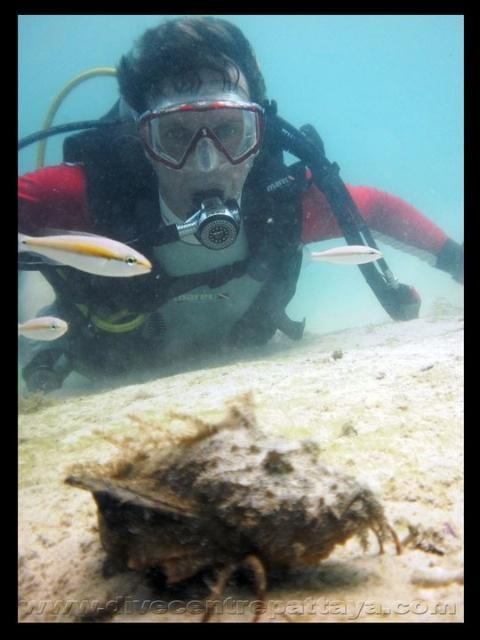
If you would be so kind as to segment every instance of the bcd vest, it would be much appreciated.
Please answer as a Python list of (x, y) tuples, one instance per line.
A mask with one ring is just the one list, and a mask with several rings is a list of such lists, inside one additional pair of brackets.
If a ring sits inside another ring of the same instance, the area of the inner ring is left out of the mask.
[(242, 196), (242, 217), (249, 247), (249, 255), (246, 260), (202, 273), (178, 277), (170, 277), (155, 259), (153, 238), (163, 224), (160, 212), (156, 177), (144, 154), (140, 141), (128, 128), (88, 131), (67, 138), (64, 143), (64, 162), (83, 164), (86, 176), (88, 208), (93, 222), (92, 232), (128, 243), (149, 258), (153, 265), (152, 273), (140, 278), (110, 279), (90, 275), (67, 267), (45, 270), (45, 275), (60, 296), (61, 302), (70, 311), (90, 318), (98, 331), (133, 331), (144, 317), (160, 308), (166, 301), (200, 286), (216, 287), (247, 273), (264, 284), (245, 315), (235, 324), (229, 340), (237, 345), (267, 342), (278, 328), (292, 339), (300, 339), (303, 333), (304, 323), (290, 320), (284, 312), (295, 292), (301, 266), (302, 254), (300, 242), (302, 221), (301, 194), (305, 187), (305, 168), (300, 163), (288, 169), (283, 162), (283, 155), (267, 140), (256, 159), (245, 184)]

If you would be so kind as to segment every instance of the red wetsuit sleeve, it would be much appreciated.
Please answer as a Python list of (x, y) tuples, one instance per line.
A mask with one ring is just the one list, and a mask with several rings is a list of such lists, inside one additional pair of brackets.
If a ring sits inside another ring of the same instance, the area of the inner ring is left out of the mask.
[[(416, 209), (403, 200), (390, 194), (368, 187), (356, 187), (347, 185), (347, 189), (363, 217), (371, 229), (386, 235), (408, 246), (423, 250), (435, 255), (439, 252), (447, 239), (446, 235), (443, 231)], [(342, 236), (339, 226), (325, 196), (315, 185), (311, 184), (303, 196), (303, 223), (302, 242), (307, 243), (336, 238)]]
[(50, 229), (57, 229), (79, 231), (90, 231), (92, 226), (87, 206), (85, 173), (80, 165), (62, 165), (47, 167), (20, 177), (18, 183), (18, 213), (19, 231), (26, 234), (41, 235)]

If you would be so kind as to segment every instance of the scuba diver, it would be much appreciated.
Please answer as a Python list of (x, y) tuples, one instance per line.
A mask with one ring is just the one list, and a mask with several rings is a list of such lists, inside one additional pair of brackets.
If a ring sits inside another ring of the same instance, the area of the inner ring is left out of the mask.
[[(97, 379), (164, 365), (203, 351), (264, 344), (279, 330), (294, 340), (302, 338), (305, 322), (290, 319), (284, 311), (294, 295), (302, 261), (302, 245), (343, 236), (349, 244), (376, 246), (369, 228), (422, 257), (463, 284), (463, 248), (412, 206), (395, 196), (369, 187), (344, 186), (337, 163), (328, 162), (320, 136), (310, 124), (297, 130), (278, 116), (276, 103), (267, 100), (265, 83), (250, 44), (239, 29), (227, 21), (210, 17), (173, 18), (143, 33), (130, 53), (122, 57), (117, 69), (120, 97), (110, 112), (93, 127), (64, 140), (64, 162), (19, 177), (19, 231), (27, 235), (46, 236), (51, 229), (98, 234), (130, 245), (147, 257), (154, 267), (150, 273), (134, 278), (110, 278), (84, 273), (71, 267), (43, 262), (25, 254), (19, 255), (20, 269), (41, 271), (57, 295), (53, 304), (39, 312), (66, 320), (70, 330), (55, 342), (37, 343), (22, 373), (29, 391), (58, 389), (72, 370)], [(383, 259), (377, 263), (358, 266), (386, 311), (396, 321), (418, 317), (420, 298), (413, 287), (398, 282)], [(287, 150), (299, 160), (288, 167), (283, 156)]]

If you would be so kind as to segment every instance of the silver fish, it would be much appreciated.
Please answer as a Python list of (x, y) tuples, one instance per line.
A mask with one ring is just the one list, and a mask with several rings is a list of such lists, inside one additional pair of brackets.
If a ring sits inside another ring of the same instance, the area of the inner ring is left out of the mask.
[(48, 341), (57, 339), (66, 333), (68, 329), (68, 323), (61, 319), (51, 316), (45, 316), (41, 317), (37, 317), (22, 323), (18, 324), (18, 335), (26, 337), (35, 340)]
[(310, 252), (310, 256), (313, 261), (318, 261), (329, 262), (335, 264), (339, 264), (354, 265), (363, 264), (375, 261), (383, 257), (383, 254), (378, 250), (369, 246), (359, 245), (347, 245), (330, 249), (320, 252)]

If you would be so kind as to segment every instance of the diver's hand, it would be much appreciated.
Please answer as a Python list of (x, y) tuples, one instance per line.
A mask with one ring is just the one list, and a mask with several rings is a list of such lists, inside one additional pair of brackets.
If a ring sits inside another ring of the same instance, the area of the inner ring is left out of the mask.
[(450, 274), (454, 280), (462, 284), (464, 283), (464, 246), (448, 238), (443, 247), (437, 255), (437, 259), (435, 267)]
[(26, 383), (27, 389), (30, 392), (39, 392), (48, 393), (56, 389), (62, 388), (62, 378), (58, 374), (47, 367), (40, 367), (28, 372), (28, 373), (23, 376)]

